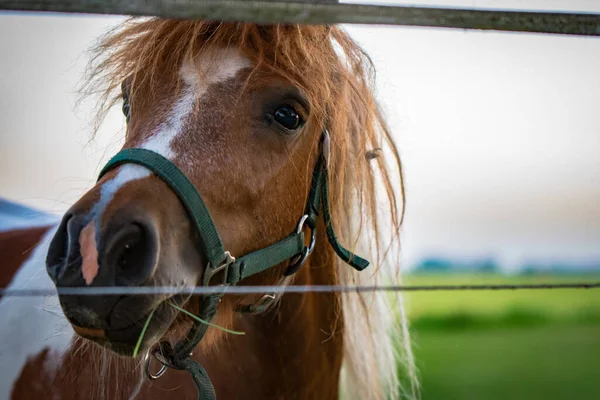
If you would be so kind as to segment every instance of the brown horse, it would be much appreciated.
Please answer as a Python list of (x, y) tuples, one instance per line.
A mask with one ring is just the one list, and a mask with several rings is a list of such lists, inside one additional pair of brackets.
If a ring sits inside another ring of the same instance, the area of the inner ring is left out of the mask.
[[(402, 214), (394, 185), (403, 180), (398, 152), (371, 91), (373, 66), (367, 56), (339, 26), (266, 25), (135, 18), (107, 35), (97, 48), (86, 89), (101, 94), (100, 118), (122, 96), (128, 124), (124, 148), (143, 148), (159, 153), (183, 171), (203, 198), (225, 247), (238, 257), (282, 240), (295, 230), (309, 194), (312, 171), (322, 150), (321, 135), (328, 129), (327, 169), (332, 220), (340, 242), (359, 252), (370, 252), (372, 266), (359, 273), (339, 259), (328, 242), (322, 217), (317, 223), (314, 250), (296, 273), (285, 278), (287, 262), (243, 280), (240, 285), (378, 285), (383, 279), (384, 265), (396, 247)], [(321, 399), (346, 398), (375, 399), (417, 396), (407, 330), (401, 302), (389, 304), (390, 297), (380, 293), (328, 293), (281, 294), (263, 312), (245, 313), (237, 311), (257, 303), (263, 295), (224, 295), (212, 323), (246, 334), (238, 337), (212, 326), (192, 354), (212, 379), (218, 399)], [(192, 319), (166, 305), (165, 298), (155, 294), (139, 296), (59, 296), (60, 303), (33, 304), (31, 299), (3, 298), (0, 310), (13, 310), (10, 330), (14, 344), (26, 328), (38, 335), (1, 357), (11, 378), (2, 389), (16, 399), (143, 398), (196, 398), (196, 389), (187, 373), (170, 369), (156, 382), (145, 379), (142, 357), (130, 357), (149, 314), (153, 310), (140, 353), (147, 353), (159, 340), (174, 343), (182, 339)], [(108, 172), (65, 215), (60, 225), (50, 230), (10, 285), (16, 287), (51, 285), (48, 275), (40, 276), (41, 263), (45, 256), (49, 274), (58, 286), (197, 286), (207, 265), (189, 216), (175, 192), (162, 180), (141, 165), (125, 164)], [(195, 295), (180, 305), (196, 314), (203, 300)], [(21, 245), (30, 246), (40, 237), (42, 231), (20, 236)], [(401, 388), (399, 376), (407, 376), (410, 384)], [(69, 324), (76, 333), (59, 334)]]

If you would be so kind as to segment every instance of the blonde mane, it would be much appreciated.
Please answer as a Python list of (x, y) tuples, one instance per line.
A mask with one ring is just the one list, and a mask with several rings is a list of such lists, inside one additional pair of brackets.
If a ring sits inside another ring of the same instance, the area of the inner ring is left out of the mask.
[[(334, 221), (341, 241), (361, 254), (371, 254), (372, 267), (363, 272), (356, 272), (344, 264), (338, 267), (338, 280), (341, 285), (377, 285), (398, 282), (399, 234), (404, 212), (404, 192), (402, 180), (402, 166), (397, 148), (372, 92), (374, 68), (369, 56), (338, 26), (280, 25), (261, 26), (253, 24), (153, 19), (131, 19), (107, 35), (96, 47), (84, 91), (100, 96), (97, 121), (98, 126), (105, 114), (120, 98), (121, 81), (131, 78), (130, 104), (133, 109), (146, 100), (158, 71), (173, 71), (170, 84), (177, 85), (179, 67), (184, 60), (193, 59), (201, 50), (227, 46), (235, 46), (258, 67), (268, 68), (296, 86), (308, 97), (311, 107), (311, 120), (322, 126), (327, 126), (331, 139), (331, 151), (329, 162), (331, 205)], [(407, 397), (419, 397), (407, 326), (401, 299), (391, 302), (386, 293), (349, 293), (342, 296), (342, 311), (344, 323), (344, 363), (342, 381), (348, 387), (340, 392), (347, 398), (372, 399)], [(400, 385), (399, 376), (406, 377), (407, 385)], [(391, 270), (386, 280), (382, 277), (386, 269)], [(392, 268), (383, 268), (387, 262)]]

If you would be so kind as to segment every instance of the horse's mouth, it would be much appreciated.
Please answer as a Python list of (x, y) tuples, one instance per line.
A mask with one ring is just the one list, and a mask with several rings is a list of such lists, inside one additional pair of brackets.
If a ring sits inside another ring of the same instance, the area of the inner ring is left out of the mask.
[(162, 337), (172, 324), (177, 314), (177, 310), (170, 306), (171, 302), (178, 305), (183, 302), (180, 295), (166, 299), (162, 301), (155, 307), (149, 310), (144, 315), (127, 326), (118, 328), (98, 328), (82, 327), (72, 323), (73, 330), (80, 336), (120, 355), (127, 356), (132, 356), (137, 346), (139, 354), (150, 347)]

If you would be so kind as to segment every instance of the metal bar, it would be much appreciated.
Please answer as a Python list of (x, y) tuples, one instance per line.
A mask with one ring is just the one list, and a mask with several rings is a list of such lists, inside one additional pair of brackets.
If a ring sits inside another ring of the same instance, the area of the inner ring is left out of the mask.
[(253, 22), (266, 24), (273, 23), (334, 24), (341, 23), (433, 27), (522, 32), (530, 32), (575, 35), (600, 36), (600, 14), (584, 13), (534, 12), (449, 8), (368, 5), (354, 4), (334, 4), (290, 2), (224, 0), (219, 1), (211, 0), (0, 0), (0, 10), (65, 12), (75, 13), (110, 14), (141, 16), (153, 16), (173, 18)]
[(233, 294), (280, 293), (333, 292), (366, 292), (383, 291), (394, 292), (401, 291), (406, 292), (429, 291), (488, 291), (511, 290), (546, 290), (569, 289), (600, 289), (600, 282), (575, 282), (571, 283), (510, 284), (488, 284), (430, 285), (400, 286), (396, 285), (384, 286), (357, 286), (335, 285), (296, 285), (256, 286), (232, 286), (190, 287), (186, 288), (178, 287), (93, 287), (39, 288), (0, 288), (0, 296), (31, 297), (63, 295), (145, 295), (168, 294), (173, 295), (178, 294), (201, 295), (220, 293)]

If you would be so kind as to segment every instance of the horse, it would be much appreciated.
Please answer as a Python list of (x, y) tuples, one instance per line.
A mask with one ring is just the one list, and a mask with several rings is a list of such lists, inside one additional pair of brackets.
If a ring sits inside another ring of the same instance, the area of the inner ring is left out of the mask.
[[(99, 96), (97, 127), (110, 108), (121, 102), (127, 124), (123, 149), (149, 152), (180, 172), (206, 209), (232, 264), (236, 259), (294, 237), (302, 252), (239, 281), (243, 286), (337, 285), (377, 285), (399, 279), (385, 267), (395, 255), (404, 211), (401, 163), (397, 147), (373, 93), (374, 66), (366, 53), (341, 27), (313, 25), (265, 25), (246, 23), (132, 18), (108, 33), (95, 47), (83, 92)], [(223, 294), (214, 305), (215, 314), (198, 344), (192, 343), (191, 362), (204, 367), (195, 376), (209, 377), (218, 399), (322, 399), (347, 398), (370, 399), (419, 397), (402, 300), (377, 292), (327, 292), (283, 293)], [(16, 399), (118, 399), (197, 398), (197, 389), (187, 373), (157, 357), (157, 346), (188, 344), (186, 333), (200, 325), (191, 317), (206, 308), (207, 296), (191, 294), (166, 297), (162, 294), (89, 296), (60, 294), (46, 298), (21, 298), (9, 294), (0, 299), (2, 385), (0, 397)], [(58, 223), (6, 232), (1, 236), (3, 269), (12, 289), (168, 286), (184, 289), (201, 286), (211, 269), (208, 239), (196, 227), (187, 205), (166, 178), (146, 164), (126, 162), (110, 164), (95, 184), (65, 214)], [(315, 171), (320, 171), (317, 207), (325, 211), (306, 222), (307, 199), (314, 198)], [(361, 271), (350, 266), (354, 254), (369, 254), (372, 265)]]

